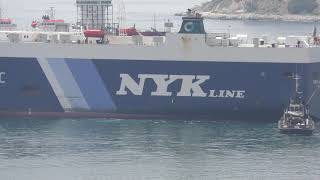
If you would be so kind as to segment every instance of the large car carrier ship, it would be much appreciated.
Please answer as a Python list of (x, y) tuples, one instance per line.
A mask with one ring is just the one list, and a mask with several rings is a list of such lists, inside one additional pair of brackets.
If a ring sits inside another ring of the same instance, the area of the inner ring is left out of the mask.
[[(319, 39), (315, 32), (313, 36), (291, 36), (276, 39), (272, 44), (265, 38), (255, 38), (251, 41), (244, 36), (231, 36), (226, 33), (206, 33), (203, 20), (200, 14), (189, 12), (183, 19), (180, 31), (176, 33), (169, 32), (171, 24), (166, 22), (168, 29), (164, 36), (144, 36), (140, 33), (130, 36), (124, 36), (119, 27), (113, 21), (108, 10), (112, 5), (111, 0), (77, 0), (79, 19), (77, 30), (59, 31), (38, 30), (28, 31), (0, 31), (0, 116), (80, 117), (137, 118), (206, 118), (218, 120), (230, 119), (261, 120), (277, 121), (281, 116), (284, 108), (289, 104), (290, 98), (294, 92), (294, 75), (299, 74), (302, 78), (302, 88), (304, 92), (304, 101), (310, 106), (310, 115), (320, 118), (320, 54)], [(45, 21), (51, 26), (55, 26), (54, 21), (45, 16)]]

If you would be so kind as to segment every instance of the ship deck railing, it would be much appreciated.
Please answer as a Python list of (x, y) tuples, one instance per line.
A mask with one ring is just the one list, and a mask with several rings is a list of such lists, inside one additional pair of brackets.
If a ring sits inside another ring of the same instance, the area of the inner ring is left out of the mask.
[[(320, 45), (314, 42), (312, 37), (302, 36), (289, 36), (286, 38), (280, 37), (275, 40), (268, 41), (267, 37), (249, 39), (247, 35), (237, 35), (233, 37), (226, 33), (214, 33), (210, 34), (206, 34), (205, 39), (198, 39), (206, 42), (204, 43), (210, 47), (223, 47), (246, 48), (316, 48)], [(82, 34), (78, 32), (63, 33), (45, 32), (49, 34), (33, 32), (28, 33), (23, 31), (20, 35), (17, 31), (10, 34), (10, 32), (0, 32), (0, 42), (23, 43), (42, 43), (65, 44), (100, 44), (95, 41), (98, 39), (90, 38), (86, 39)], [(167, 43), (176, 43), (174, 42), (168, 42), (167, 37), (165, 36), (106, 36), (105, 41), (102, 45), (121, 45), (144, 46), (159, 46), (164, 45)]]

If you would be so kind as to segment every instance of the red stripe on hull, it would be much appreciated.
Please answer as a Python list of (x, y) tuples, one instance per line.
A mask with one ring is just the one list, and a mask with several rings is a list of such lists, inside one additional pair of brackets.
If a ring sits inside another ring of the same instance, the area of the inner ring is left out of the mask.
[(166, 115), (157, 115), (145, 114), (141, 115), (133, 114), (110, 113), (106, 113), (86, 112), (31, 112), (33, 113), (25, 112), (10, 112), (0, 111), (0, 118), (7, 117), (18, 117), (25, 118), (29, 117), (40, 118), (97, 118), (126, 119), (179, 119), (178, 116)]

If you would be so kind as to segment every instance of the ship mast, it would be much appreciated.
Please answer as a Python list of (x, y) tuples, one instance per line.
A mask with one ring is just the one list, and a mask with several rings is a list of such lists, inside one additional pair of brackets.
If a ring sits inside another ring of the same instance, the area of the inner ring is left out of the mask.
[(51, 20), (55, 19), (54, 15), (55, 17), (54, 7), (50, 7), (50, 11), (49, 9), (50, 13), (50, 18)]
[(0, 18), (1, 20), (3, 16), (1, 15), (3, 15), (2, 2), (3, 4), (2, 0), (0, 0)]
[(118, 11), (118, 15), (117, 19), (119, 24), (119, 34), (120, 36), (124, 36), (128, 35), (126, 33), (125, 27), (126, 29), (126, 10), (125, 5), (123, 0), (119, 0), (114, 2), (118, 3), (117, 4)]

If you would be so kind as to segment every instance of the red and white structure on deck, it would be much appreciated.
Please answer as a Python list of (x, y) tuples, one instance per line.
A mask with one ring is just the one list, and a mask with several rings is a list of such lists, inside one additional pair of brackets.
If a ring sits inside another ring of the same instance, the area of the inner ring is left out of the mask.
[(31, 23), (31, 27), (35, 29), (38, 29), (45, 32), (69, 32), (70, 28), (70, 24), (65, 22), (63, 19), (55, 19), (54, 12), (54, 8), (52, 7), (51, 6), (49, 15), (43, 15), (41, 21), (34, 21)]
[(103, 42), (107, 34), (119, 34), (119, 24), (114, 22), (114, 17), (112, 0), (76, 0), (77, 12), (77, 26), (82, 29), (87, 42), (91, 42), (93, 38), (93, 40), (97, 40)]
[(2, 15), (2, 10), (0, 7), (0, 31), (11, 31), (16, 30), (17, 26), (16, 24), (13, 24), (12, 20), (8, 18), (3, 18)]

